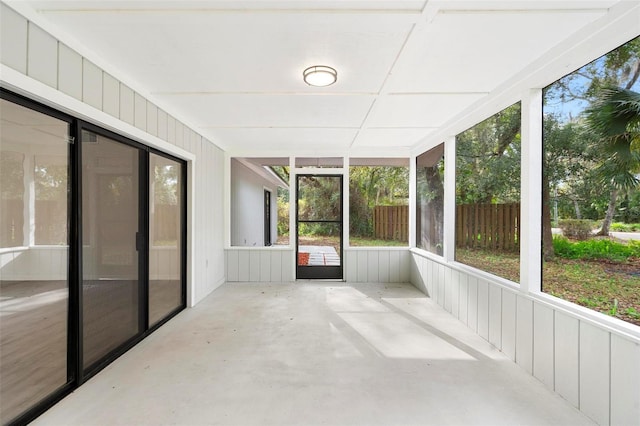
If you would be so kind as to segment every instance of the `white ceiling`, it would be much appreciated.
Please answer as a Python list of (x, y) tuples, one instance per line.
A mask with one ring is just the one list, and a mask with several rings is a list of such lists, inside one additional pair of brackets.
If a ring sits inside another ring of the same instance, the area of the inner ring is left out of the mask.
[[(423, 138), (448, 123), (580, 29), (604, 16), (617, 1), (570, 0), (566, 1), (484, 0), (377, 1), (304, 1), (51, 1), (27, 1), (40, 16), (116, 71), (136, 88), (195, 127), (197, 131), (230, 152), (333, 153), (389, 149), (405, 154)], [(302, 71), (310, 65), (327, 65), (338, 69), (338, 83), (326, 88), (308, 87), (302, 80)]]

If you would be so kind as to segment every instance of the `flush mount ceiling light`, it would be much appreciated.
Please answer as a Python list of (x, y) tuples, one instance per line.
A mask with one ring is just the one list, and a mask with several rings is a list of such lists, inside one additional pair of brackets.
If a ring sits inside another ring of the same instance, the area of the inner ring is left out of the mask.
[(326, 66), (322, 66), (318, 65), (316, 66), (312, 66), (308, 68), (303, 71), (303, 78), (306, 83), (311, 86), (323, 87), (328, 86), (334, 84), (337, 80), (337, 71), (333, 68)]

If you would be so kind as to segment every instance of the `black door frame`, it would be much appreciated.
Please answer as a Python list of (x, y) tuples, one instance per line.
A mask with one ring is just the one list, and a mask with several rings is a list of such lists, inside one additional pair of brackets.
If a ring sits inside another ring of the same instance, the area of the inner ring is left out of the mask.
[[(344, 176), (341, 174), (296, 174), (296, 198), (295, 227), (296, 231), (295, 236), (296, 239), (295, 246), (296, 279), (324, 279), (343, 280), (344, 262), (344, 229), (343, 204), (344, 190), (343, 186)], [(339, 224), (340, 228), (340, 250), (339, 254), (340, 266), (309, 266), (299, 265), (299, 223), (332, 223)], [(299, 185), (301, 177), (334, 178), (339, 178), (340, 195), (339, 200), (339, 220), (301, 220), (299, 217), (299, 202), (300, 196)]]

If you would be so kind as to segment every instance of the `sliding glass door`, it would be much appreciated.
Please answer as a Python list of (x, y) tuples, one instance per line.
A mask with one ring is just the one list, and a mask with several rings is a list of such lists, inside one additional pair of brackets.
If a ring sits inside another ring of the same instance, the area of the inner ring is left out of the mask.
[(0, 155), (0, 424), (12, 423), (25, 424), (120, 355), (186, 306), (186, 163), (180, 160), (2, 89), (0, 103), (1, 132)]
[(144, 160), (144, 151), (138, 148), (84, 129), (81, 134), (82, 152), (82, 217), (83, 221), (82, 238), (82, 294), (83, 366), (85, 370), (141, 332), (144, 326), (140, 321), (143, 292), (141, 277), (140, 258), (143, 254), (144, 223), (140, 213), (144, 208), (141, 204), (141, 164)]

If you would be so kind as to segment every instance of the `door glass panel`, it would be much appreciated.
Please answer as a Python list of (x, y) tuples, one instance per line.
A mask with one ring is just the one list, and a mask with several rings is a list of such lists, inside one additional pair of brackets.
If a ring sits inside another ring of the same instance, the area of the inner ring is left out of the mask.
[(342, 279), (342, 225), (342, 176), (297, 175), (297, 278), (319, 278)]
[(0, 423), (6, 424), (64, 385), (67, 379), (68, 257), (68, 213), (69, 127), (68, 123), (1, 99), (0, 104), (1, 129), (0, 154), (0, 403)]
[(153, 325), (183, 305), (182, 290), (181, 236), (182, 210), (182, 165), (176, 161), (151, 153), (150, 158), (150, 233), (149, 274), (149, 324)]
[(136, 240), (139, 229), (139, 150), (94, 133), (82, 131), (82, 180), (83, 250), (83, 280), (82, 284), (83, 310), (83, 364), (86, 369), (134, 336), (140, 331), (139, 316), (139, 303), (138, 252), (136, 248)]

